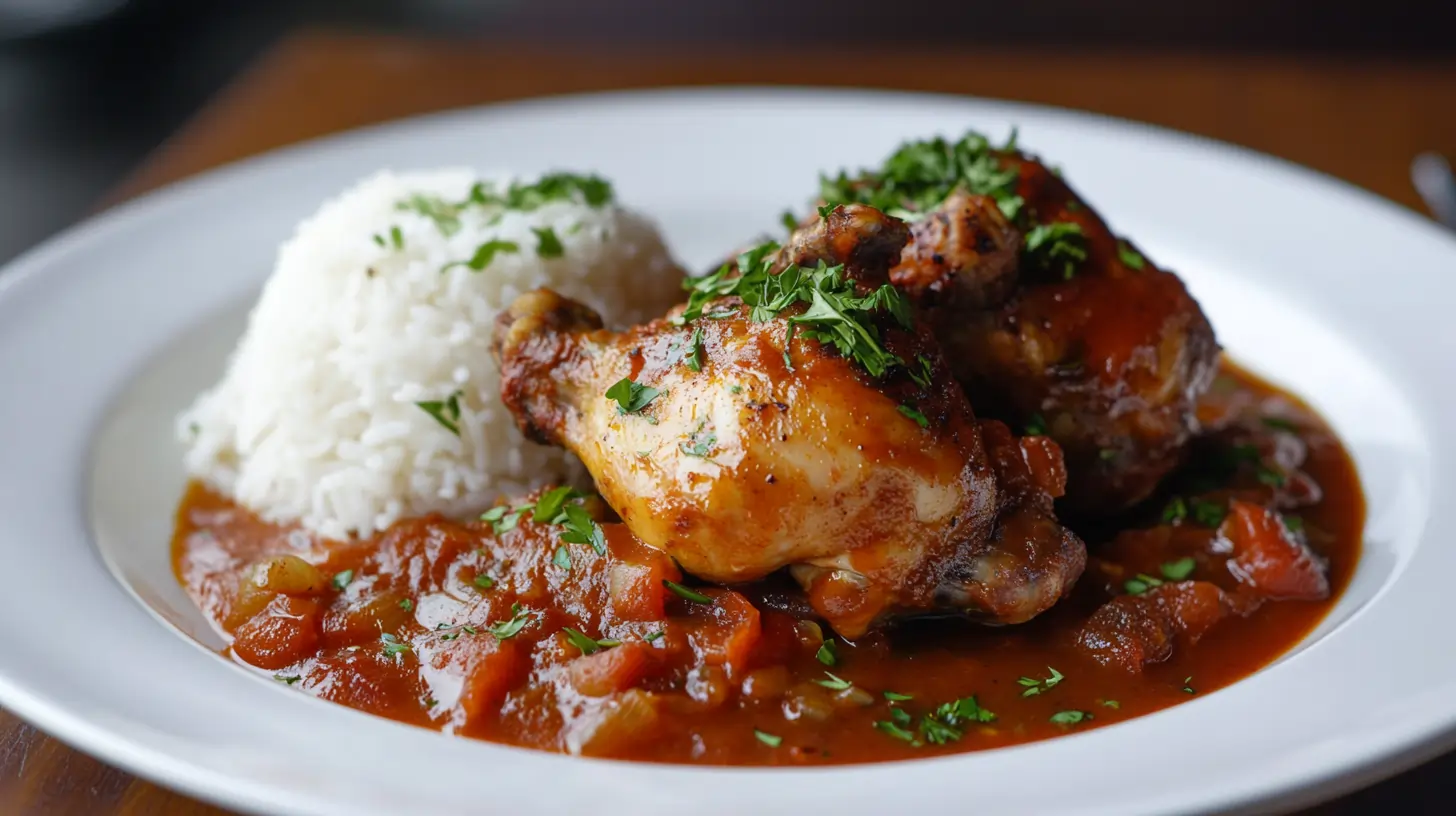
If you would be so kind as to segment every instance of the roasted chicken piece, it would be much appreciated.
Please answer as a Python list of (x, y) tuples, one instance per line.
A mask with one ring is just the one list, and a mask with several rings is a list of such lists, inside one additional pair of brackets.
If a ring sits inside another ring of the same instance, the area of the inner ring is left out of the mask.
[(1195, 404), (1214, 376), (1218, 347), (1209, 322), (1177, 276), (1161, 269), (1110, 230), (1104, 221), (1041, 161), (1009, 146), (998, 150), (973, 133), (955, 144), (940, 140), (906, 144), (878, 170), (824, 181), (822, 195), (829, 201), (861, 201), (902, 213), (911, 221), (912, 238), (890, 278), (922, 308), (977, 410), (1034, 433), (1048, 433), (1064, 448), (1070, 476), (1065, 506), (1078, 514), (1111, 514), (1147, 497), (1176, 463), (1196, 428)]
[[(613, 334), (586, 308), (544, 289), (522, 296), (499, 319), (494, 347), (503, 372), (502, 398), (528, 437), (573, 450), (587, 466), (605, 500), (643, 543), (669, 553), (689, 574), (717, 583), (747, 582), (788, 566), (813, 606), (842, 636), (854, 638), (890, 615), (962, 610), (988, 622), (1013, 623), (1029, 619), (1057, 601), (1081, 573), (1086, 553), (1080, 540), (1057, 524), (1049, 509), (1063, 482), (1060, 452), (1050, 441), (1017, 440), (999, 423), (983, 430), (928, 330), (913, 323), (885, 277), (907, 238), (903, 223), (868, 207), (843, 207), (798, 233), (781, 251), (765, 250), (700, 283), (697, 297), (665, 319)], [(763, 265), (756, 279), (735, 278)]]

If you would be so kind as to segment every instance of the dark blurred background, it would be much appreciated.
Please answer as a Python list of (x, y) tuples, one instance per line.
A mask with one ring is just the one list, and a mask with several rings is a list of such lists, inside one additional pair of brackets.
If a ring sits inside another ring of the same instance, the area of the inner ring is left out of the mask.
[(528, 42), (570, 49), (587, 45), (628, 50), (703, 45), (747, 44), (770, 49), (843, 45), (850, 60), (856, 47), (923, 44), (940, 50), (1016, 47), (1110, 51), (1301, 53), (1420, 60), (1456, 54), (1456, 0), (1274, 0), (1018, 0), (745, 0), (741, 2), (678, 0), (0, 0), (0, 263), (78, 218), (145, 155), (259, 54), (287, 32), (305, 26), (463, 38), (481, 43)]

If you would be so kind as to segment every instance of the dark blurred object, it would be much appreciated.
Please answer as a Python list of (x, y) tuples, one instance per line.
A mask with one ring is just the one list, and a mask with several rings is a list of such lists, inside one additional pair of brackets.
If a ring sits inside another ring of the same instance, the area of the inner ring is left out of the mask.
[(128, 0), (0, 0), (0, 40), (24, 37), (53, 30), (92, 22), (112, 14)]

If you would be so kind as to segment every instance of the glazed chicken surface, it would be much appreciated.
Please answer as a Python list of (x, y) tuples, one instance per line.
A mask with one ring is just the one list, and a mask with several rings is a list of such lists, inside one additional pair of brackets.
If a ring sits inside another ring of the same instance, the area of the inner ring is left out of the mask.
[[(1059, 448), (1047, 438), (1018, 439), (1001, 423), (978, 421), (930, 331), (906, 314), (876, 309), (867, 330), (883, 355), (849, 356), (815, 331), (857, 330), (844, 322), (814, 318), (883, 289), (908, 237), (905, 224), (869, 207), (846, 206), (799, 230), (785, 246), (761, 258), (773, 275), (817, 275), (819, 294), (766, 310), (767, 300), (725, 293), (620, 333), (604, 330), (594, 312), (544, 289), (523, 296), (498, 320), (496, 340), (504, 400), (529, 438), (571, 449), (586, 465), (603, 497), (641, 541), (672, 556), (688, 574), (720, 584), (750, 581), (787, 567), (814, 607), (842, 636), (853, 638), (894, 615), (963, 611), (988, 622), (1013, 623), (1029, 619), (1058, 601), (1080, 574), (1085, 561), (1083, 542), (1056, 522), (1051, 505), (1066, 483)], [(740, 268), (720, 280), (726, 293)]]
[(1219, 350), (1209, 321), (1176, 275), (1163, 270), (1121, 238), (1043, 162), (1011, 147), (995, 149), (973, 133), (955, 144), (940, 140), (906, 144), (878, 170), (824, 181), (822, 193), (827, 201), (866, 201), (909, 218), (912, 236), (890, 278), (921, 308), (976, 409), (1032, 433), (1048, 433), (1063, 448), (1070, 473), (1065, 508), (1077, 514), (1113, 514), (1147, 497), (1178, 462), (1197, 425), (1194, 408), (1213, 378)]

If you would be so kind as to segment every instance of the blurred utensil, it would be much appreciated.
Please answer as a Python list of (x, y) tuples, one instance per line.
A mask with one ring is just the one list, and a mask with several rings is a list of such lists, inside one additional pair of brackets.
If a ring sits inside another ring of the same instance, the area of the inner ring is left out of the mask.
[(1436, 220), (1451, 229), (1456, 230), (1456, 179), (1448, 162), (1442, 155), (1434, 152), (1423, 152), (1415, 157), (1411, 165), (1411, 181)]

